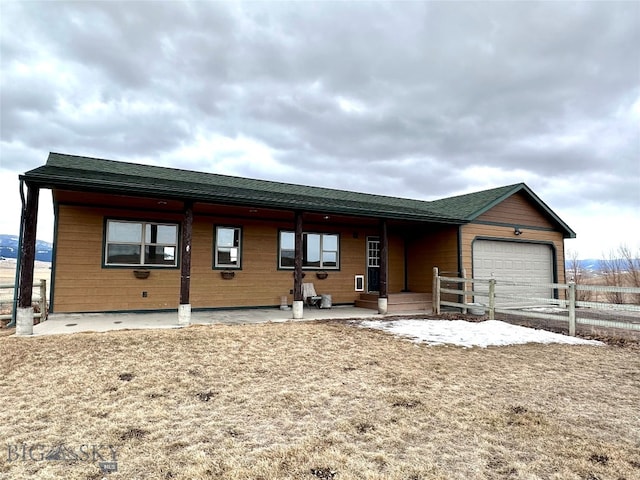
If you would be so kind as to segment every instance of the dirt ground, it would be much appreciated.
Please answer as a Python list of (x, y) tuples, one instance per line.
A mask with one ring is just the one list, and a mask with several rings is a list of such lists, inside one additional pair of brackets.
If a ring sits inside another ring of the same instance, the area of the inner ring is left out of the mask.
[(0, 430), (4, 453), (0, 458), (0, 479), (44, 478), (97, 479), (105, 477), (101, 470), (118, 468), (109, 479), (406, 479), (636, 479), (640, 477), (640, 354), (639, 345), (607, 346), (528, 345), (490, 348), (430, 347), (337, 321), (236, 326), (194, 326), (179, 330), (115, 332), (28, 338), (0, 337)]

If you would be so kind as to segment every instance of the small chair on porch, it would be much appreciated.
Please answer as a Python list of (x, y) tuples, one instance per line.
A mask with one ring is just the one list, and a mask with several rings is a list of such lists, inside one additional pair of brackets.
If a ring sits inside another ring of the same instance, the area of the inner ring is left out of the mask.
[(320, 308), (320, 303), (322, 299), (322, 296), (317, 294), (313, 283), (302, 283), (303, 291), (303, 298), (305, 303), (309, 306), (315, 306)]

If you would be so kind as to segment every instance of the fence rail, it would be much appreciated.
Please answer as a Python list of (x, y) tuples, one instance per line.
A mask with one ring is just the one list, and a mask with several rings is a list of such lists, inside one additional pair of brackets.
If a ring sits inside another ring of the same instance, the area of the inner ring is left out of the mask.
[[(43, 278), (40, 282), (33, 285), (32, 303), (39, 311), (34, 313), (34, 317), (41, 322), (46, 320), (48, 316), (47, 287), (47, 282)], [(15, 286), (12, 282), (11, 284), (0, 284), (0, 320), (14, 319), (15, 291)]]
[[(440, 315), (442, 306), (460, 308), (464, 314), (469, 310), (481, 312), (488, 315), (489, 319), (495, 319), (496, 314), (557, 321), (568, 323), (569, 335), (575, 335), (577, 325), (586, 325), (640, 332), (640, 304), (620, 303), (580, 300), (582, 292), (601, 292), (625, 295), (629, 298), (640, 299), (640, 288), (590, 285), (578, 285), (572, 282), (567, 284), (551, 283), (539, 284), (528, 282), (517, 282), (509, 280), (467, 278), (463, 271), (463, 276), (457, 277), (441, 275), (435, 266), (433, 284), (433, 312)], [(550, 296), (539, 296), (547, 290)]]

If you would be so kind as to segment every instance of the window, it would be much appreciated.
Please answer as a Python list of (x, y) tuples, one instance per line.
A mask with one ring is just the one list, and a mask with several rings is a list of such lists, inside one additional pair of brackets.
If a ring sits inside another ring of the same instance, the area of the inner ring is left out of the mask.
[(241, 268), (241, 238), (242, 230), (238, 227), (217, 226), (215, 230), (214, 264), (214, 268)]
[[(335, 234), (303, 233), (303, 243), (302, 247), (303, 259), (302, 264), (303, 268), (332, 269), (339, 269), (339, 236)], [(286, 231), (280, 231), (280, 239), (279, 268), (294, 268), (295, 246), (295, 236), (294, 232)]]
[(177, 224), (107, 220), (105, 250), (105, 265), (116, 266), (177, 266), (177, 248), (178, 228)]

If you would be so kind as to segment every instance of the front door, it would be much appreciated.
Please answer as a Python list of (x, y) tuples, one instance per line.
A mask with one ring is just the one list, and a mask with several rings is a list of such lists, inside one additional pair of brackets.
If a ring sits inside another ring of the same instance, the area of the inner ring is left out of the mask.
[(380, 270), (380, 241), (378, 237), (367, 237), (367, 292), (379, 292)]

